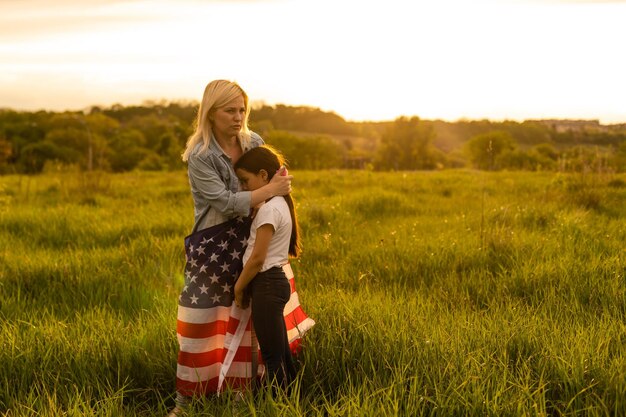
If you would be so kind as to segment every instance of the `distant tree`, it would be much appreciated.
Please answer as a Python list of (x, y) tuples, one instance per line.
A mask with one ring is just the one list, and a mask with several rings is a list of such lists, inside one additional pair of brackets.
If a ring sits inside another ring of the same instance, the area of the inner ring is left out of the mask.
[(120, 132), (110, 139), (111, 154), (109, 158), (110, 165), (112, 170), (118, 172), (131, 170), (137, 167), (140, 162), (146, 157), (148, 151), (145, 147), (145, 138), (142, 132), (136, 129), (129, 129)]
[(501, 169), (520, 170), (525, 170), (532, 171), (537, 170), (540, 164), (539, 161), (538, 154), (531, 152), (527, 152), (520, 149), (504, 150), (496, 159), (496, 166)]
[(325, 112), (317, 108), (302, 106), (288, 106), (279, 104), (274, 107), (264, 105), (252, 109), (251, 114), (251, 119), (252, 125), (261, 121), (268, 123), (276, 129), (280, 130), (299, 131), (315, 133), (340, 134), (350, 135), (355, 133), (353, 127), (340, 116), (331, 112)]
[(376, 169), (389, 170), (401, 170), (432, 169), (437, 167), (437, 155), (432, 144), (435, 134), (432, 124), (421, 121), (418, 117), (400, 117), (393, 122), (385, 131), (382, 136), (380, 145), (374, 162)]
[(553, 170), (557, 168), (557, 162), (560, 155), (558, 151), (552, 144), (547, 143), (543, 143), (533, 147), (528, 153), (535, 159), (536, 163), (535, 169), (540, 170)]
[(267, 133), (264, 137), (265, 142), (271, 145), (280, 151), (288, 161), (290, 167), (297, 169), (300, 168), (300, 162), (304, 160), (305, 156), (298, 151), (301, 142), (301, 138), (288, 132), (279, 130), (274, 130)]
[(476, 168), (487, 170), (499, 169), (497, 162), (500, 155), (508, 151), (509, 152), (516, 148), (516, 144), (510, 133), (503, 131), (492, 131), (492, 132), (476, 135), (467, 144), (467, 151), (469, 155), (469, 159)]
[(5, 173), (11, 171), (9, 163), (11, 159), (12, 153), (12, 146), (10, 142), (4, 138), (0, 137), (0, 174)]
[(53, 143), (46, 141), (39, 141), (25, 146), (23, 148), (18, 161), (22, 171), (31, 174), (41, 173), (46, 162), (55, 160), (65, 162), (69, 161), (64, 160), (67, 156), (67, 151), (60, 148)]
[(340, 168), (343, 160), (343, 147), (331, 138), (326, 136), (319, 136), (303, 137), (294, 135), (284, 131), (271, 131), (266, 135), (265, 139), (267, 143), (277, 148), (286, 158), (290, 167), (296, 169), (317, 169)]
[(559, 158), (559, 153), (555, 147), (551, 144), (547, 143), (543, 143), (533, 147), (533, 150), (540, 155), (551, 160), (555, 161)]
[(298, 150), (301, 154), (300, 160), (304, 169), (321, 169), (340, 168), (344, 158), (344, 152), (343, 147), (334, 140), (327, 136), (319, 135), (315, 136), (302, 138), (300, 142), (300, 146)]
[(158, 171), (162, 170), (166, 167), (162, 159), (159, 155), (154, 152), (148, 152), (142, 160), (138, 165), (138, 169), (142, 170), (153, 171)]
[(180, 169), (183, 165), (181, 158), (182, 146), (177, 136), (170, 130), (159, 138), (159, 144), (156, 150), (156, 152), (160, 157), (164, 166), (171, 170)]

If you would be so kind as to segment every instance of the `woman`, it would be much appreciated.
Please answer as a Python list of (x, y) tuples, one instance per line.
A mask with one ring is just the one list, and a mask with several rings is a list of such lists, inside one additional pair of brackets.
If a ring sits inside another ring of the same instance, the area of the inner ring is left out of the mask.
[[(238, 180), (233, 170), (233, 165), (245, 151), (263, 144), (263, 140), (259, 136), (248, 129), (248, 119), (250, 111), (247, 94), (237, 83), (217, 79), (207, 84), (199, 109), (195, 131), (188, 140), (182, 159), (188, 163), (188, 174), (194, 203), (195, 221), (194, 228), (198, 230), (220, 223), (233, 216), (247, 216), (251, 208), (263, 201), (276, 195), (285, 195), (291, 191), (291, 176), (279, 176), (266, 186), (252, 192), (246, 191), (238, 192)], [(201, 215), (208, 211), (204, 219), (200, 219)]]
[[(250, 111), (247, 94), (238, 84), (224, 80), (214, 80), (207, 85), (198, 112), (195, 132), (189, 137), (182, 159), (188, 163), (188, 175), (194, 203), (194, 231), (205, 229), (237, 216), (248, 216), (252, 207), (274, 196), (290, 194), (292, 175), (277, 175), (267, 184), (253, 191), (239, 191), (238, 179), (232, 165), (248, 150), (263, 144), (263, 139), (248, 129), (248, 119)], [(177, 390), (176, 407), (169, 416), (179, 416), (192, 395), (218, 390), (214, 383), (220, 371), (219, 367), (205, 366), (203, 356), (196, 353), (204, 348), (201, 343), (213, 343), (211, 352), (203, 352), (207, 357), (215, 353), (215, 338), (196, 336), (202, 333), (202, 323), (210, 324), (213, 309), (207, 296), (207, 304), (203, 306), (201, 297), (208, 287), (199, 287), (197, 276), (186, 271), (185, 287), (179, 299), (177, 332), (180, 346), (177, 373)], [(206, 247), (202, 247), (202, 251), (210, 252), (219, 243), (207, 241)], [(222, 298), (224, 308), (228, 307), (229, 298)], [(230, 291), (229, 283), (223, 283), (224, 291)], [(187, 253), (188, 258), (193, 255), (193, 247)], [(213, 302), (220, 299), (221, 295), (214, 295)], [(193, 291), (195, 285), (199, 291)]]

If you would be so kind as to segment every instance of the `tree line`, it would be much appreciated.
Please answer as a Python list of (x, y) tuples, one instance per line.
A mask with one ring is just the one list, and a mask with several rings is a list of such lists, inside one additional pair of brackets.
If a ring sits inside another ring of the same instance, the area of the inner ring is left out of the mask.
[[(306, 106), (259, 105), (252, 109), (250, 121), (251, 128), (284, 153), (292, 168), (299, 169), (356, 168), (383, 170), (406, 170), (469, 167), (487, 170), (511, 169), (522, 170), (560, 170), (607, 169), (620, 172), (626, 169), (626, 125), (603, 126), (592, 121), (534, 121), (516, 122), (423, 120), (417, 117), (402, 117), (386, 122), (349, 122), (334, 113)], [(0, 110), (0, 173), (39, 173), (52, 166), (71, 166), (86, 170), (99, 170), (117, 172), (133, 170), (175, 170), (184, 167), (180, 155), (192, 130), (197, 108), (194, 102), (149, 102), (139, 106), (94, 107), (82, 112), (26, 112), (7, 109)]]

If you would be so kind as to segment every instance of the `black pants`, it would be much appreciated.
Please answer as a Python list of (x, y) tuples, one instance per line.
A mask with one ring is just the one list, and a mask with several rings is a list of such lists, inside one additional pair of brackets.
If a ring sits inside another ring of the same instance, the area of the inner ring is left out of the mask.
[(257, 274), (250, 284), (252, 307), (252, 317), (254, 329), (258, 340), (266, 370), (270, 383), (276, 383), (285, 389), (295, 376), (295, 370), (290, 350), (286, 327), (283, 314), (284, 308), (290, 297), (290, 285), (281, 267), (275, 267)]

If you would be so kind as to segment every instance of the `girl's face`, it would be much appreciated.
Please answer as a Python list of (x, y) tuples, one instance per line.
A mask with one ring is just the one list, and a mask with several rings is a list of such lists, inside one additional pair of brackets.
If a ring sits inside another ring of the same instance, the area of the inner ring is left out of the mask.
[(213, 133), (219, 139), (226, 140), (238, 135), (242, 128), (246, 110), (243, 96), (239, 96), (228, 103), (224, 106), (216, 109), (211, 118)]
[(242, 190), (247, 191), (253, 191), (260, 188), (268, 183), (268, 176), (267, 171), (261, 170), (258, 174), (254, 174), (240, 168), (236, 172), (238, 179), (239, 179)]

